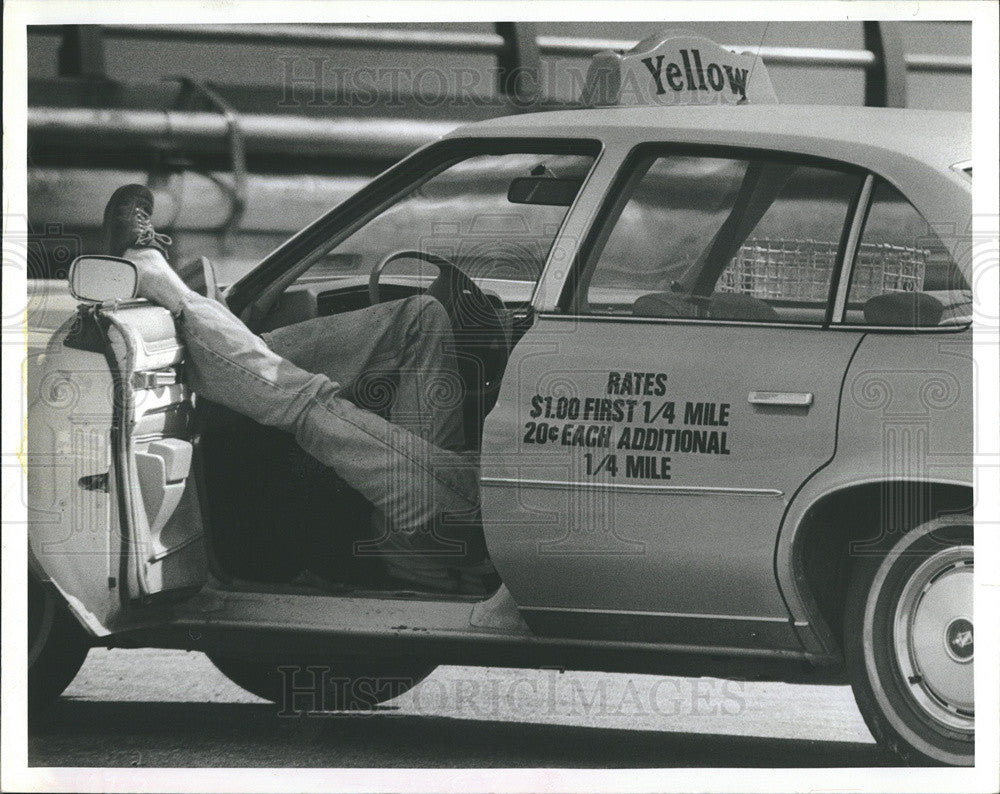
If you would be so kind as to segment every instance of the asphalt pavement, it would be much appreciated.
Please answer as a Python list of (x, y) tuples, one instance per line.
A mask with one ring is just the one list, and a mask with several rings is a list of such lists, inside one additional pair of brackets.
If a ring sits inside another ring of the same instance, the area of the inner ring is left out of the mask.
[(891, 759), (876, 747), (847, 687), (753, 683), (656, 676), (441, 666), (419, 686), (370, 712), (280, 716), (278, 707), (248, 693), (224, 677), (203, 654), (178, 651), (94, 649), (46, 724), (29, 735), (30, 766), (235, 767), (823, 767), (892, 765)]

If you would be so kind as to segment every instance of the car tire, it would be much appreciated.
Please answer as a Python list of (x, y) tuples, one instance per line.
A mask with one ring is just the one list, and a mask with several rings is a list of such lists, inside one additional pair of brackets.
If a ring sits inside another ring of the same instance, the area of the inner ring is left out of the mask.
[(71, 682), (82, 666), (89, 650), (90, 644), (84, 631), (55, 591), (44, 585), (29, 573), (28, 580), (28, 700), (29, 714), (33, 717), (42, 717)]
[(930, 521), (905, 534), (886, 551), (860, 559), (854, 567), (846, 598), (844, 628), (845, 661), (858, 707), (877, 742), (908, 764), (974, 765), (974, 743), (972, 583), (973, 571), (972, 519), (969, 515)]
[[(250, 693), (281, 706), (283, 713), (296, 714), (320, 711), (366, 711), (409, 690), (433, 672), (435, 665), (418, 658), (306, 660), (247, 659), (224, 655), (208, 654), (211, 661), (229, 679)], [(290, 700), (287, 695), (290, 686), (296, 693)]]

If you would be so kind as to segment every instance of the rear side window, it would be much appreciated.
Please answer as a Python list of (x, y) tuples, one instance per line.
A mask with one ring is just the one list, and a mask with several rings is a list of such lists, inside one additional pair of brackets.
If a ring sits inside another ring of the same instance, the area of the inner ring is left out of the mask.
[(971, 321), (972, 295), (969, 285), (939, 237), (907, 199), (893, 186), (880, 179), (876, 183), (852, 273), (844, 319), (845, 324), (899, 327), (932, 327), (942, 325), (964, 325)]
[(859, 172), (771, 159), (671, 155), (640, 160), (588, 257), (577, 293), (576, 312), (588, 314), (822, 324), (827, 316), (832, 280), (842, 248), (845, 223), (864, 179)]

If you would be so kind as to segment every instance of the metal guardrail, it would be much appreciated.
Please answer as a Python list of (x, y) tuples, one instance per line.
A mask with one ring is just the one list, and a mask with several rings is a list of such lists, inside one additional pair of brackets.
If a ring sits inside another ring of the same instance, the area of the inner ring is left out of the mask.
[[(416, 49), (442, 52), (490, 54), (496, 56), (501, 69), (539, 70), (539, 55), (581, 57), (605, 50), (627, 50), (636, 44), (630, 40), (536, 35), (532, 23), (497, 23), (495, 33), (345, 25), (255, 25), (251, 24), (56, 26), (33, 28), (32, 33), (61, 34), (60, 73), (83, 77), (103, 78), (103, 39), (108, 37), (161, 41), (383, 49)], [(87, 107), (51, 107), (37, 101), (29, 108), (28, 127), (35, 143), (67, 150), (115, 148), (217, 153), (227, 135), (226, 114), (178, 109), (102, 108), (91, 97)], [(462, 118), (430, 120), (417, 117), (320, 117), (243, 112), (237, 122), (250, 154), (269, 155), (292, 151), (297, 155), (348, 158), (369, 162), (395, 160), (464, 122)], [(869, 21), (863, 24), (865, 50), (761, 46), (759, 55), (770, 65), (865, 69), (865, 104), (905, 107), (905, 71), (968, 72), (971, 68), (971, 58), (921, 54), (904, 55), (897, 25)], [(500, 81), (498, 98), (528, 97), (522, 105), (496, 104), (501, 114), (568, 104), (536, 95), (530, 83), (512, 86)], [(97, 79), (76, 84), (99, 86), (104, 82)]]
[(275, 44), (375, 49), (415, 49), (431, 51), (496, 55), (505, 47), (504, 38), (498, 34), (347, 25), (334, 27), (306, 25), (207, 24), (203, 25), (182, 25), (153, 24), (149, 25), (105, 25), (100, 28), (108, 36), (127, 39), (242, 44)]
[[(333, 26), (229, 24), (184, 25), (150, 24), (146, 25), (110, 25), (98, 26), (102, 33), (113, 38), (239, 44), (274, 44), (375, 49), (416, 49), (428, 51), (481, 54), (499, 56), (508, 45), (505, 37), (497, 33), (427, 30), (373, 26), (337, 25)], [(876, 68), (878, 59), (872, 50), (785, 47), (752, 47), (723, 44), (728, 50), (757, 52), (767, 64), (817, 67)], [(602, 50), (626, 50), (637, 44), (634, 40), (557, 36), (536, 36), (535, 41), (541, 55), (572, 57), (588, 57)], [(906, 54), (905, 59), (907, 69), (922, 72), (971, 73), (971, 57), (929, 54)], [(62, 34), (59, 28), (35, 28), (32, 32)]]
[[(723, 48), (736, 52), (747, 51), (755, 53), (769, 65), (807, 66), (818, 67), (872, 68), (878, 63), (874, 52), (867, 50), (785, 47), (770, 46), (752, 47), (722, 44)], [(635, 45), (635, 41), (548, 36), (539, 36), (537, 40), (540, 51), (546, 55), (589, 57), (599, 51), (608, 50), (626, 50)], [(909, 54), (905, 56), (907, 68), (914, 71), (971, 72), (971, 57), (928, 54)]]
[(907, 67), (910, 71), (925, 72), (944, 72), (972, 74), (972, 61), (971, 56), (951, 56), (928, 54), (911, 54), (905, 56)]
[[(116, 110), (80, 108), (29, 107), (28, 112), (28, 131), (33, 138), (50, 146), (81, 148), (98, 145), (102, 148), (161, 148), (178, 147), (188, 152), (216, 152), (224, 145), (229, 131), (225, 117), (217, 113), (192, 111)], [(451, 131), (462, 122), (351, 118), (318, 118), (285, 115), (245, 114), (238, 118), (248, 154), (271, 154), (292, 151), (296, 154), (363, 159), (400, 159), (418, 147)]]
[[(178, 210), (174, 220), (203, 246), (218, 227), (231, 231), (239, 217), (233, 198), (219, 189), (217, 172), (199, 176), (197, 172), (221, 168), (235, 127), (260, 173), (247, 174), (247, 211), (240, 224), (248, 234), (239, 253), (216, 250), (218, 260), (237, 276), (274, 245), (273, 234), (293, 229), (354, 190), (368, 175), (470, 119), (426, 118), (410, 107), (392, 117), (306, 116), (253, 112), (275, 104), (244, 102), (240, 114), (223, 104), (210, 113), (178, 107), (172, 91), (142, 83), (124, 84), (107, 80), (104, 55), (105, 39), (368, 50), (410, 50), (495, 57), (497, 66), (496, 102), (471, 117), (536, 109), (567, 103), (539, 96), (540, 58), (588, 58), (602, 50), (629, 50), (636, 41), (609, 38), (538, 35), (532, 23), (495, 23), (493, 33), (362, 25), (72, 25), (31, 27), (28, 35), (60, 36), (58, 75), (34, 95), (28, 111), (28, 129), (33, 148), (29, 188), (32, 223), (41, 230), (54, 217), (80, 228), (95, 228), (100, 219), (87, 214), (122, 180), (140, 180), (144, 171), (169, 185)], [(864, 21), (862, 49), (724, 46), (731, 50), (756, 52), (770, 66), (863, 70), (867, 105), (904, 107), (907, 72), (971, 73), (971, 57), (904, 53), (897, 24)], [(290, 153), (324, 165), (326, 177), (294, 177), (268, 169), (271, 160), (285, 161)], [(102, 152), (114, 151), (113, 167), (139, 169), (129, 174), (103, 171)], [(192, 174), (186, 188), (175, 174)], [(224, 98), (242, 86), (230, 86), (218, 95)], [(66, 207), (67, 195), (75, 202), (76, 215)], [(338, 170), (325, 167), (328, 160), (338, 163)], [(256, 93), (269, 87), (246, 86)]]

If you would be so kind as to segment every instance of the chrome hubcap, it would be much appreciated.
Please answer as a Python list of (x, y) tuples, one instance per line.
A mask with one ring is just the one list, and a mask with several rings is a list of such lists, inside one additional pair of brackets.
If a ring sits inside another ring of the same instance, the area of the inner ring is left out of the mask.
[(974, 630), (972, 616), (973, 592), (973, 547), (964, 545), (941, 550), (923, 562), (905, 585), (895, 615), (894, 638), (897, 661), (903, 682), (926, 715), (949, 728), (965, 732), (974, 731), (974, 689), (973, 674)]

